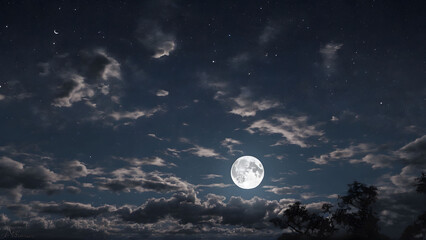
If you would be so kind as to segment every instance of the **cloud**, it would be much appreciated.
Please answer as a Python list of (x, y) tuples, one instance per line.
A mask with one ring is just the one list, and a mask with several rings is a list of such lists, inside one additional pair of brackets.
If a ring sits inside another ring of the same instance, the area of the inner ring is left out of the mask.
[(212, 157), (218, 159), (226, 159), (223, 157), (213, 149), (207, 148), (194, 144), (194, 147), (181, 151), (188, 152), (189, 152), (194, 155), (200, 157)]
[(117, 159), (128, 162), (129, 163), (134, 166), (151, 165), (151, 166), (164, 167), (176, 167), (176, 164), (167, 162), (163, 159), (159, 157), (155, 156), (157, 157), (147, 158), (132, 158), (114, 157)]
[(304, 148), (312, 146), (306, 142), (311, 138), (315, 137), (319, 140), (323, 138), (324, 132), (320, 130), (318, 130), (316, 125), (309, 125), (307, 122), (308, 119), (307, 116), (294, 117), (281, 115), (276, 115), (267, 120), (259, 120), (254, 122), (246, 129), (249, 133), (253, 134), (257, 132), (263, 134), (278, 134), (282, 136), (284, 140), (276, 142), (273, 146), (288, 144), (294, 144)]
[(62, 178), (66, 180), (74, 179), (76, 178), (85, 177), (89, 175), (99, 175), (103, 173), (101, 168), (89, 169), (87, 168), (85, 164), (77, 160), (72, 160), (74, 161), (65, 162), (67, 163), (63, 164)]
[(426, 168), (426, 135), (425, 135), (421, 137), (414, 140), (414, 141), (407, 144), (397, 151), (396, 155), (399, 157), (404, 161), (404, 163), (420, 167)]
[(426, 211), (426, 207), (424, 203), (426, 200), (426, 196), (423, 194), (419, 194), (413, 191), (410, 192), (396, 193), (388, 195), (384, 194), (379, 194), (379, 198), (375, 204), (375, 208), (378, 214), (380, 220), (379, 225), (382, 231), (386, 232), (390, 235), (396, 236), (400, 236), (405, 227), (413, 223), (414, 219), (422, 213)]
[(163, 141), (168, 139), (157, 137), (159, 136), (155, 136), (157, 135), (153, 133), (150, 133), (146, 135), (149, 136), (158, 140)]
[(228, 149), (228, 152), (231, 154), (235, 154), (233, 153), (238, 152), (242, 153), (242, 151), (240, 150), (235, 150), (234, 147), (235, 145), (239, 145), (243, 144), (239, 141), (231, 138), (225, 138), (221, 143), (222, 146)]
[(109, 235), (107, 230), (113, 231), (107, 227), (111, 224), (107, 219), (71, 219), (67, 218), (53, 219), (48, 219), (41, 217), (34, 217), (27, 220), (22, 220), (10, 221), (8, 225), (8, 231), (0, 232), (4, 236), (9, 236), (14, 239), (28, 238), (30, 235), (30, 239), (85, 239), (89, 238), (96, 239), (105, 239)]
[(159, 90), (156, 92), (156, 96), (161, 97), (168, 96), (169, 94), (169, 92), (165, 90), (160, 89), (161, 90)]
[(378, 168), (391, 168), (395, 162), (399, 162), (403, 163), (408, 167), (420, 169), (426, 169), (426, 165), (423, 160), (425, 159), (426, 155), (426, 135), (425, 135), (409, 143), (395, 151), (386, 151), (382, 153), (378, 153), (381, 149), (372, 144), (362, 143), (355, 145), (351, 145), (345, 148), (338, 148), (330, 153), (321, 155), (318, 157), (313, 157), (308, 160), (320, 165), (328, 164), (329, 162), (339, 160), (347, 160), (348, 162), (353, 164), (364, 163), (371, 165), (373, 169)]
[(320, 168), (314, 168), (307, 170), (310, 172), (319, 171), (322, 169)]
[(248, 62), (251, 58), (250, 54), (246, 52), (239, 54), (229, 59), (229, 61), (230, 65), (234, 68), (238, 68), (242, 66)]
[(349, 158), (352, 163), (367, 162), (373, 164), (377, 167), (379, 166), (381, 167), (385, 165), (382, 163), (377, 163), (377, 164), (372, 161), (371, 156), (365, 158), (360, 160), (354, 159), (350, 159), (355, 156), (372, 152), (377, 151), (377, 149), (374, 145), (365, 143), (360, 143), (356, 145), (351, 145), (345, 148), (338, 148), (330, 153), (321, 155), (318, 157), (313, 157), (308, 160), (316, 164), (321, 165), (328, 164), (329, 162), (344, 159), (348, 160)]
[(167, 148), (164, 154), (166, 154), (166, 155), (178, 158), (180, 158), (180, 152), (182, 152), (178, 150), (173, 148)]
[(366, 163), (371, 165), (373, 169), (378, 168), (392, 167), (394, 162), (395, 162), (395, 157), (393, 156), (388, 155), (384, 154), (367, 154), (361, 159), (352, 159), (348, 161), (351, 163)]
[(65, 189), (69, 192), (73, 194), (79, 194), (81, 191), (81, 189), (77, 187), (73, 186), (67, 186)]
[[(71, 107), (75, 102), (86, 101), (86, 103), (91, 103), (90, 101), (95, 95), (99, 94), (108, 95), (110, 92), (110, 79), (121, 79), (121, 67), (118, 61), (112, 57), (108, 55), (106, 51), (102, 49), (96, 49), (91, 51), (80, 51), (77, 57), (73, 57), (68, 54), (54, 58), (51, 62), (43, 63), (44, 69), (43, 76), (46, 77), (55, 74), (52, 76), (62, 81), (55, 91), (55, 97), (52, 102), (52, 105), (56, 107)], [(54, 71), (50, 71), (49, 69), (54, 69)], [(92, 103), (93, 107), (97, 105)]]
[(138, 39), (142, 44), (146, 48), (155, 53), (151, 56), (157, 59), (165, 56), (169, 56), (169, 54), (175, 50), (176, 46), (176, 42), (175, 37), (173, 34), (165, 32), (158, 22), (147, 20), (141, 22), (137, 31)]
[(271, 178), (271, 181), (274, 182), (282, 182), (286, 179), (283, 177), (279, 178)]
[(203, 179), (210, 179), (219, 178), (223, 178), (223, 176), (222, 175), (214, 174), (206, 174), (208, 175), (203, 175)]
[(343, 45), (343, 44), (334, 43), (330, 42), (320, 49), (320, 52), (323, 58), (323, 64), (324, 68), (327, 73), (331, 73), (335, 71), (335, 62), (337, 58), (337, 51), (341, 49)]
[(19, 211), (28, 213), (17, 220), (12, 220), (6, 215), (0, 215), (0, 227), (6, 227), (9, 231), (38, 239), (50, 239), (51, 237), (65, 239), (84, 239), (88, 238), (99, 239), (123, 239), (146, 238), (158, 236), (174, 239), (195, 239), (200, 237), (217, 238), (224, 238), (243, 235), (247, 237), (264, 235), (269, 237), (279, 234), (278, 230), (269, 223), (269, 219), (277, 216), (290, 203), (296, 201), (292, 199), (283, 199), (279, 201), (272, 201), (257, 197), (247, 200), (240, 197), (232, 197), (226, 201), (226, 197), (209, 193), (203, 198), (198, 198), (195, 192), (181, 192), (173, 194), (170, 198), (151, 198), (138, 207), (127, 205), (118, 207), (111, 205), (94, 206), (90, 204), (75, 202), (31, 202), (27, 204), (17, 204), (7, 206), (11, 212), (18, 214)]
[(135, 210), (122, 213), (122, 218), (126, 221), (147, 224), (158, 222), (169, 216), (184, 224), (190, 223), (194, 225), (215, 224), (234, 226), (241, 226), (260, 229), (269, 227), (268, 220), (276, 215), (285, 206), (276, 201), (271, 201), (257, 197), (255, 197), (249, 200), (245, 200), (239, 197), (231, 197), (227, 203), (225, 197), (209, 193), (204, 201), (198, 198), (195, 193), (176, 193), (170, 198), (151, 199)]
[(230, 113), (238, 115), (242, 117), (246, 117), (255, 116), (258, 111), (263, 111), (275, 108), (281, 105), (279, 102), (271, 100), (266, 99), (262, 99), (257, 101), (251, 99), (252, 95), (251, 91), (247, 88), (242, 88), (240, 95), (234, 98), (229, 98), (231, 107)]
[(195, 186), (198, 188), (204, 188), (202, 187), (211, 188), (223, 188), (230, 187), (234, 186), (234, 184), (230, 184), (218, 183), (213, 183), (211, 184), (199, 184)]
[(217, 159), (226, 159), (218, 153), (213, 149), (207, 148), (200, 146), (197, 144), (192, 143), (191, 140), (187, 139), (188, 138), (181, 137), (179, 140), (180, 142), (192, 145), (194, 147), (183, 150), (181, 151), (184, 152), (188, 152), (196, 156), (201, 157), (213, 157)]
[(130, 111), (117, 112), (113, 112), (108, 115), (114, 119), (114, 120), (118, 121), (124, 119), (136, 120), (142, 117), (144, 117), (148, 118), (159, 112), (164, 111), (163, 107), (159, 106), (156, 107), (151, 109), (145, 110), (137, 110), (129, 112)]
[(85, 204), (76, 202), (67, 202), (57, 203), (51, 202), (47, 203), (37, 202), (33, 202), (29, 204), (31, 211), (40, 213), (58, 215), (68, 217), (72, 219), (75, 218), (84, 218), (95, 217), (101, 214), (110, 213), (116, 210), (115, 206), (107, 205), (98, 207), (94, 207), (89, 204)]
[(85, 83), (83, 77), (75, 74), (69, 76), (70, 80), (63, 83), (61, 87), (61, 92), (58, 97), (54, 99), (52, 105), (56, 107), (71, 107), (73, 103), (83, 101), (81, 100), (86, 100), (94, 96), (95, 92), (93, 88)]
[(259, 37), (259, 44), (261, 45), (265, 45), (272, 41), (272, 40), (276, 38), (280, 31), (280, 27), (279, 29), (275, 24), (271, 23), (267, 24), (269, 25), (266, 25), (261, 34)]
[(264, 111), (275, 108), (280, 107), (281, 103), (275, 100), (271, 99), (263, 98), (256, 100), (251, 90), (247, 87), (241, 87), (239, 95), (235, 97), (231, 96), (230, 92), (230, 85), (222, 80), (203, 72), (198, 74), (202, 87), (210, 89), (215, 91), (214, 99), (220, 102), (228, 108), (230, 109), (229, 113), (238, 115), (242, 117), (252, 117), (256, 115), (260, 111)]
[(104, 190), (108, 190), (116, 192), (129, 192), (132, 190), (139, 192), (153, 192), (164, 193), (181, 191), (184, 192), (188, 192), (193, 191), (194, 187), (193, 185), (173, 175), (174, 174), (162, 173), (157, 171), (151, 172), (146, 172), (142, 171), (139, 167), (133, 167), (129, 168), (122, 168), (112, 171), (113, 178), (102, 177), (98, 177), (98, 183), (99, 189)]
[(21, 195), (21, 189), (36, 190), (42, 190), (47, 193), (51, 193), (60, 189), (62, 186), (53, 184), (60, 179), (59, 175), (46, 168), (43, 166), (25, 166), (24, 164), (7, 157), (0, 157), (0, 189), (5, 190), (10, 194), (16, 198), (13, 200), (19, 200)]
[(263, 188), (267, 189), (266, 192), (271, 192), (278, 195), (283, 195), (294, 194), (298, 192), (294, 190), (301, 189), (307, 189), (310, 187), (306, 185), (303, 186), (299, 185), (296, 185), (292, 186), (279, 187), (273, 186), (263, 186)]

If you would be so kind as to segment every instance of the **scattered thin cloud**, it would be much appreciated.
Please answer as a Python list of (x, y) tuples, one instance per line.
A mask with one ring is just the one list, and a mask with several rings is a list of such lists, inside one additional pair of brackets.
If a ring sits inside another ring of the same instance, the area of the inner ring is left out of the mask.
[(286, 179), (283, 177), (279, 178), (271, 178), (271, 181), (274, 182), (282, 182)]
[(160, 91), (159, 89), (156, 93), (156, 96), (160, 97), (164, 97), (169, 95), (169, 92), (165, 90), (160, 89)]
[(269, 43), (277, 37), (281, 30), (275, 23), (269, 22), (265, 27), (259, 37), (259, 44), (261, 45), (265, 45)]
[(344, 159), (353, 161), (351, 162), (353, 163), (357, 163), (362, 161), (363, 160), (359, 160), (351, 159), (354, 157), (360, 154), (364, 154), (373, 152), (377, 151), (377, 147), (371, 144), (364, 143), (360, 143), (356, 145), (351, 145), (345, 148), (338, 148), (335, 150), (327, 154), (320, 155), (319, 157), (313, 157), (308, 160), (316, 164), (321, 165), (328, 164), (329, 162)]
[(158, 106), (152, 109), (144, 110), (127, 111), (119, 112), (113, 112), (108, 115), (114, 119), (114, 120), (118, 121), (124, 119), (136, 120), (142, 117), (146, 117), (147, 118), (151, 117), (156, 113), (164, 111), (164, 108), (160, 106)]
[(129, 158), (119, 157), (115, 157), (113, 158), (118, 159), (129, 163), (134, 166), (139, 166), (148, 165), (160, 167), (176, 167), (177, 165), (173, 163), (168, 162), (163, 159), (159, 157), (145, 158)]
[(228, 152), (233, 155), (237, 152), (243, 153), (242, 152), (241, 150), (236, 150), (234, 149), (235, 145), (240, 145), (243, 143), (239, 141), (231, 138), (225, 138), (221, 143), (222, 146), (228, 149)]
[(255, 116), (257, 112), (267, 110), (281, 106), (281, 105), (278, 101), (268, 100), (270, 99), (253, 100), (251, 91), (247, 88), (242, 88), (239, 96), (233, 98), (229, 98), (231, 104), (231, 108), (230, 113), (238, 115), (242, 117), (250, 117)]
[(180, 152), (182, 151), (172, 148), (167, 148), (165, 152), (166, 155), (171, 156), (178, 158), (180, 158)]
[(194, 187), (193, 185), (172, 174), (155, 171), (151, 172), (145, 172), (139, 167), (131, 167), (129, 168), (122, 168), (114, 170), (111, 174), (114, 177), (97, 177), (97, 185), (100, 190), (107, 190), (115, 192), (130, 192), (133, 190), (137, 192), (155, 192), (159, 193), (178, 192), (189, 192), (193, 191)]
[(323, 58), (323, 66), (325, 70), (327, 73), (331, 73), (335, 71), (337, 55), (338, 50), (340, 50), (343, 46), (343, 44), (330, 42), (320, 49), (320, 52)]
[(268, 120), (264, 119), (253, 122), (246, 130), (252, 134), (256, 133), (267, 134), (276, 134), (281, 135), (284, 139), (273, 144), (273, 146), (283, 145), (288, 144), (293, 144), (305, 148), (313, 146), (307, 142), (312, 138), (316, 138), (316, 140), (323, 140), (324, 134), (323, 130), (318, 130), (317, 125), (312, 125), (308, 124), (308, 120), (307, 116), (294, 117), (281, 115), (275, 115)]
[(308, 170), (310, 172), (320, 171), (322, 169), (320, 168), (313, 168)]
[(266, 185), (268, 186), (263, 186), (263, 188), (267, 189), (266, 192), (271, 192), (277, 195), (283, 195), (296, 194), (298, 191), (298, 189), (308, 189), (309, 187), (308, 185), (304, 185), (284, 186), (285, 187), (270, 186)]
[(212, 179), (219, 178), (223, 178), (223, 176), (222, 175), (214, 174), (206, 174), (208, 175), (203, 175), (203, 179)]
[(159, 137), (155, 134), (154, 133), (150, 133), (146, 135), (153, 138), (154, 138), (158, 140), (163, 141), (167, 140), (169, 139)]
[(184, 150), (181, 151), (188, 152), (189, 152), (194, 155), (200, 157), (212, 157), (218, 159), (226, 159), (218, 153), (213, 149), (207, 148), (197, 145), (194, 144), (194, 147)]
[(175, 36), (171, 33), (164, 31), (164, 29), (158, 22), (150, 20), (145, 20), (140, 22), (139, 27), (137, 31), (138, 39), (142, 44), (145, 48), (153, 52), (152, 58), (158, 59), (167, 56), (176, 49), (176, 41)]
[(225, 188), (235, 186), (234, 184), (230, 184), (218, 183), (213, 183), (211, 184), (199, 184), (195, 186), (198, 188)]

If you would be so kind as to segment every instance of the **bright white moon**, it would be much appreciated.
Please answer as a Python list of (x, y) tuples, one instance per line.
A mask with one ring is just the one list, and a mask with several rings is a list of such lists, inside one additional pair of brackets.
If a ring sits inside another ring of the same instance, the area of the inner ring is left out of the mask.
[(260, 184), (263, 179), (264, 175), (264, 169), (262, 164), (257, 158), (250, 156), (242, 156), (236, 160), (232, 166), (231, 171), (231, 175), (232, 179), (237, 186), (244, 189), (252, 189), (256, 187)]

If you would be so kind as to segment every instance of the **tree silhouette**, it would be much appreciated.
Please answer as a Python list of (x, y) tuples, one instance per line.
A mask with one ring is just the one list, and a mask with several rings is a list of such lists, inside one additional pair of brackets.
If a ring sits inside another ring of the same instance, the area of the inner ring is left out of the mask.
[[(420, 215), (414, 223), (410, 225), (406, 228), (401, 236), (400, 240), (426, 239), (426, 212), (424, 212), (424, 213)], [(417, 193), (426, 194), (426, 177), (425, 173), (422, 173), (420, 177), (416, 178), (416, 184), (415, 184)]]
[(374, 186), (367, 186), (356, 181), (348, 185), (349, 188), (346, 196), (339, 196), (338, 205), (339, 207), (334, 214), (334, 218), (337, 223), (345, 228), (354, 239), (377, 239), (381, 238), (378, 230), (378, 223), (379, 219), (375, 216), (372, 205), (377, 201), (377, 188)]
[(312, 213), (307, 210), (305, 206), (302, 206), (300, 202), (297, 202), (289, 206), (284, 212), (283, 218), (275, 218), (270, 221), (282, 229), (290, 229), (294, 234), (285, 234), (279, 239), (326, 239), (330, 237), (335, 231), (334, 225), (331, 216), (331, 212), (330, 210), (332, 206), (331, 204), (323, 204), (321, 213)]
[(336, 226), (340, 226), (342, 230), (346, 230), (348, 234), (333, 238), (336, 239), (354, 239), (358, 240), (375, 239), (388, 239), (379, 233), (378, 223), (379, 219), (374, 215), (373, 206), (377, 199), (377, 188), (373, 186), (369, 186), (355, 181), (347, 186), (349, 187), (346, 196), (339, 196), (338, 203), (338, 208), (332, 211), (333, 205), (325, 203), (319, 213), (310, 213), (299, 201), (291, 205), (284, 212), (282, 218), (275, 218), (270, 221), (282, 229), (290, 229), (292, 233), (284, 233), (279, 239), (285, 240), (296, 239), (330, 239), (338, 229)]

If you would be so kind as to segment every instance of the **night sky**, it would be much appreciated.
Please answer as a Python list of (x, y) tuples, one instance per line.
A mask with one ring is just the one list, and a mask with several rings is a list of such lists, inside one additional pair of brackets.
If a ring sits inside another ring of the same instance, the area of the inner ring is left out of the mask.
[[(420, 1), (210, 1), (0, 1), (0, 227), (2, 236), (89, 239), (276, 239), (282, 231), (271, 224), (268, 220), (279, 215), (291, 202), (300, 201), (314, 212), (325, 202), (335, 204), (339, 195), (345, 194), (349, 183), (356, 181), (379, 187), (379, 198), (375, 206), (381, 233), (395, 238), (426, 209), (426, 197), (415, 192), (413, 182), (426, 167), (426, 5)], [(242, 155), (256, 156), (264, 165), (265, 177), (257, 188), (249, 190), (239, 188), (231, 181), (230, 170), (233, 162)]]

